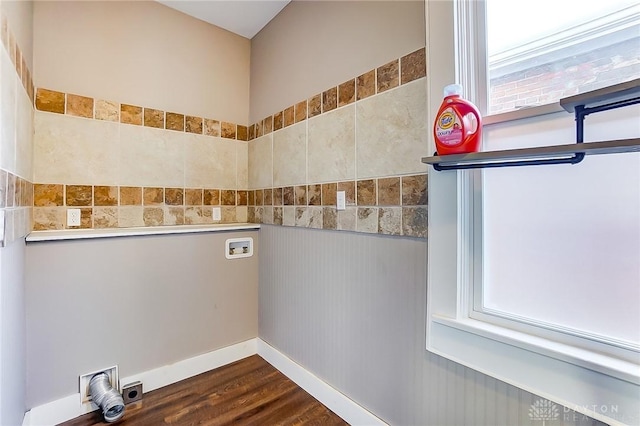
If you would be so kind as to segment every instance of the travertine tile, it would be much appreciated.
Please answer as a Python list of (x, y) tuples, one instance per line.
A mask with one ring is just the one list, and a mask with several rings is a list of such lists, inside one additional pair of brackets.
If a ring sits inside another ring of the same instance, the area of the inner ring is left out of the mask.
[(263, 121), (263, 132), (265, 136), (273, 131), (273, 116), (268, 116), (270, 117), (266, 117)]
[(220, 137), (221, 134), (220, 121), (206, 118), (204, 120), (204, 134), (208, 136), (219, 137)]
[(138, 206), (142, 205), (142, 187), (128, 187), (124, 186), (120, 188), (120, 206)]
[(428, 205), (427, 192), (427, 174), (422, 175), (406, 176), (402, 176), (402, 205), (406, 206), (409, 205)]
[(249, 147), (248, 143), (238, 142), (234, 143), (236, 150), (236, 188), (249, 188), (248, 171), (248, 166), (249, 162), (248, 157)]
[(295, 227), (303, 227), (308, 228), (310, 224), (310, 207), (295, 207)]
[(333, 110), (337, 108), (337, 87), (333, 87), (323, 92), (322, 97), (322, 113)]
[(246, 206), (236, 206), (236, 221), (239, 223), (247, 223), (248, 221), (248, 207)]
[(355, 104), (322, 115), (310, 120), (308, 124), (308, 181), (315, 182), (341, 181), (355, 179)]
[(256, 123), (255, 124), (255, 138), (258, 138), (264, 136), (264, 124), (263, 120), (261, 120)]
[(336, 206), (337, 190), (337, 183), (329, 183), (327, 184), (322, 184), (321, 188), (322, 194), (322, 206)]
[(16, 176), (14, 188), (14, 206), (18, 207), (22, 206), (22, 202), (23, 180), (19, 177)]
[(185, 205), (190, 206), (199, 206), (203, 205), (203, 189), (185, 189)]
[(78, 227), (72, 227), (68, 226), (68, 228), (72, 228), (89, 229), (93, 228), (93, 209), (91, 208), (81, 208), (81, 225)]
[(93, 201), (92, 192), (93, 188), (89, 185), (68, 185), (65, 187), (66, 195), (65, 193), (66, 206), (91, 206)]
[(283, 220), (282, 225), (285, 226), (295, 226), (295, 215), (296, 207), (290, 206), (285, 206), (283, 209)]
[(378, 68), (377, 69), (377, 92), (381, 93), (388, 90), (398, 86), (399, 84), (399, 60), (394, 60)]
[(309, 206), (311, 207), (307, 207), (308, 211), (309, 219), (309, 228), (318, 229), (323, 229), (323, 207), (315, 207)]
[(94, 207), (93, 212), (93, 228), (118, 228), (118, 207)]
[(184, 207), (169, 206), (164, 208), (164, 216), (163, 218), (164, 222), (163, 224), (168, 226), (173, 225), (184, 225), (185, 221), (184, 214)]
[(256, 192), (255, 190), (251, 190), (249, 191), (248, 192), (248, 205), (251, 206), (255, 206), (256, 204), (255, 200), (256, 200), (255, 194), (256, 196)]
[(311, 118), (321, 114), (322, 112), (322, 95), (318, 94), (308, 99), (308, 103), (307, 112), (308, 118)]
[(191, 116), (187, 115), (185, 118), (185, 131), (191, 133), (199, 134), (203, 134), (203, 117)]
[(356, 82), (357, 86), (356, 91), (356, 96), (357, 100), (361, 100), (371, 96), (376, 93), (376, 80), (375, 69), (368, 72), (357, 77)]
[(264, 191), (262, 190), (256, 190), (255, 193), (255, 205), (258, 206), (262, 206), (264, 203)]
[(356, 185), (355, 181), (342, 181), (337, 183), (337, 191), (345, 191), (345, 205), (356, 205)]
[(164, 201), (166, 205), (175, 206), (182, 206), (184, 203), (184, 190), (181, 188), (165, 188)]
[(236, 139), (236, 126), (234, 123), (222, 122), (221, 125), (221, 136), (222, 138), (231, 139)]
[(220, 191), (217, 189), (204, 189), (203, 192), (203, 205), (217, 206), (220, 205)]
[(142, 125), (142, 117), (143, 108), (138, 106), (124, 104), (120, 104), (120, 122), (126, 124), (138, 125)]
[(322, 229), (337, 230), (337, 210), (333, 207), (323, 207), (323, 224)]
[(257, 223), (255, 213), (256, 207), (249, 207), (248, 212), (248, 217), (247, 222), (250, 223)]
[(237, 125), (237, 134), (236, 136), (237, 140), (244, 141), (248, 141), (249, 137), (248, 136), (248, 127), (246, 126), (241, 125)]
[(64, 225), (66, 221), (66, 209), (63, 207), (35, 207), (33, 210), (33, 231), (48, 230), (60, 230), (65, 228)]
[(66, 114), (80, 117), (89, 118), (93, 118), (93, 112), (94, 102), (93, 98), (87, 97), (71, 94), (66, 94)]
[(145, 206), (152, 205), (160, 205), (164, 204), (164, 188), (160, 187), (145, 187), (143, 190), (143, 200)]
[(283, 205), (287, 206), (291, 206), (295, 205), (295, 198), (294, 187), (292, 186), (288, 186), (283, 188)]
[(273, 224), (276, 225), (283, 225), (283, 207), (274, 207), (273, 210)]
[(273, 135), (267, 135), (258, 138), (248, 143), (248, 186), (252, 188), (268, 188), (273, 186)]
[(375, 206), (377, 203), (376, 182), (372, 179), (368, 180), (361, 180), (357, 181), (357, 206)]
[[(7, 185), (7, 172), (1, 169), (0, 170), (0, 208), (6, 207)], [(57, 201), (55, 196), (46, 196), (52, 198), (52, 202), (55, 203)], [(49, 189), (42, 189), (43, 192), (49, 192)], [(61, 201), (63, 200), (62, 196), (60, 200)], [(53, 204), (55, 205), (61, 205), (59, 204)], [(34, 193), (35, 191), (37, 189), (34, 189)]]
[(400, 206), (400, 177), (392, 177), (390, 178), (382, 178), (378, 179), (378, 205), (383, 206)]
[(355, 87), (356, 81), (353, 79), (339, 85), (338, 88), (338, 107), (344, 106), (349, 104), (355, 101)]
[(402, 207), (380, 207), (378, 214), (379, 224), (378, 233), (382, 234), (391, 235), (401, 235), (401, 229)]
[(402, 234), (406, 236), (417, 237), (427, 237), (428, 232), (427, 229), (427, 207), (402, 207)]
[(322, 205), (321, 189), (321, 185), (319, 184), (311, 184), (313, 185), (308, 185), (308, 205), (311, 206), (318, 206)]
[(103, 100), (95, 100), (95, 119), (116, 122), (120, 122), (120, 107), (119, 103)]
[(118, 187), (114, 186), (94, 186), (94, 206), (118, 206)]
[(0, 38), (6, 50), (10, 50), (8, 48), (8, 23), (6, 18), (4, 15), (0, 15), (1, 20), (0, 33)]
[(263, 192), (263, 204), (266, 206), (273, 205), (274, 203), (273, 199), (274, 199), (273, 193), (273, 189), (264, 189)]
[(221, 213), (222, 223), (233, 223), (237, 222), (237, 216), (236, 207), (234, 206), (223, 206), (221, 209)]
[(221, 205), (226, 206), (235, 206), (236, 204), (236, 191), (234, 190), (221, 190)]
[(15, 196), (16, 180), (16, 176), (11, 173), (8, 173), (7, 185), (6, 196), (6, 207), (14, 207), (15, 205)]
[(166, 112), (166, 130), (185, 131), (185, 115), (171, 112)]
[(295, 205), (307, 206), (307, 186), (305, 185), (301, 185), (299, 186), (295, 186), (294, 192), (295, 194)]
[(307, 158), (306, 153), (306, 125), (303, 123), (288, 127), (273, 135), (273, 186), (297, 185), (305, 183)]
[(144, 207), (143, 214), (143, 218), (144, 226), (160, 226), (164, 225), (164, 209), (161, 207)]
[(294, 106), (290, 106), (284, 110), (284, 127), (287, 127), (295, 123), (295, 115)]
[(356, 227), (357, 207), (348, 207), (344, 210), (337, 212), (337, 229), (340, 230), (352, 231), (356, 231)]
[(422, 48), (401, 58), (400, 62), (401, 72), (401, 84), (403, 84), (426, 76), (426, 55), (425, 48)]
[(231, 188), (237, 186), (237, 145), (245, 145), (245, 143), (229, 139), (217, 138), (191, 134), (185, 134), (185, 157), (184, 186), (191, 187), (218, 188), (223, 187)]
[(357, 169), (359, 178), (372, 178), (382, 176), (425, 173), (426, 165), (421, 163), (421, 158), (427, 154), (427, 136), (430, 132), (426, 119), (426, 79), (423, 78), (404, 85), (394, 90), (356, 103), (357, 115)]
[(118, 212), (118, 226), (121, 228), (136, 227), (140, 227), (145, 226), (145, 222), (143, 216), (144, 208), (140, 206), (128, 206), (124, 207), (119, 207)]
[(163, 129), (165, 128), (164, 123), (164, 111), (150, 108), (144, 108), (144, 127), (151, 127), (156, 128)]
[[(64, 186), (57, 184), (34, 184), (34, 207), (45, 207), (64, 206)], [(0, 207), (4, 207), (5, 203), (6, 181), (6, 172), (0, 170), (0, 178), (2, 178), (4, 173), (4, 190), (0, 190)]]
[(296, 104), (294, 108), (295, 110), (295, 123), (297, 123), (306, 120), (307, 116), (307, 99)]
[(276, 131), (282, 129), (284, 125), (284, 120), (283, 111), (281, 111), (273, 115), (273, 130)]
[(195, 206), (191, 207), (185, 207), (184, 222), (186, 225), (201, 224), (203, 223), (203, 210), (202, 206)]
[(283, 205), (283, 188), (279, 187), (277, 188), (273, 188), (273, 205), (275, 206), (279, 206)]
[(257, 125), (253, 124), (249, 126), (248, 131), (248, 140), (252, 140), (256, 138), (256, 126)]
[(263, 223), (263, 212), (264, 208), (262, 207), (256, 207), (254, 210), (254, 217), (255, 223)]
[(378, 233), (378, 209), (370, 207), (362, 208), (364, 207), (358, 207), (356, 231), (360, 232), (369, 233)]
[(268, 224), (273, 224), (273, 207), (271, 206), (265, 206), (262, 208), (261, 217), (261, 223)]
[(201, 223), (206, 224), (212, 224), (213, 222), (213, 215), (212, 217), (214, 207), (207, 206), (203, 206), (202, 209)]
[(38, 87), (36, 94), (36, 107), (38, 110), (43, 111), (61, 114), (65, 114), (65, 93), (44, 89)]
[(237, 190), (236, 193), (237, 198), (237, 202), (236, 205), (239, 206), (247, 206), (248, 204), (248, 191), (244, 190)]

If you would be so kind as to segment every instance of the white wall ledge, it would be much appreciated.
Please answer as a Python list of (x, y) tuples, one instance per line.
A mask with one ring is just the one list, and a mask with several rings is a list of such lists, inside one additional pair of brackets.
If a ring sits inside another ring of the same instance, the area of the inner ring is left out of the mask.
[(248, 223), (232, 223), (228, 224), (194, 225), (159, 226), (149, 227), (120, 228), (110, 229), (74, 229), (58, 230), (36, 231), (31, 232), (26, 238), (26, 242), (38, 242), (68, 240), (85, 239), (140, 236), (178, 234), (210, 232), (239, 231), (237, 230), (256, 230), (260, 228), (260, 224)]

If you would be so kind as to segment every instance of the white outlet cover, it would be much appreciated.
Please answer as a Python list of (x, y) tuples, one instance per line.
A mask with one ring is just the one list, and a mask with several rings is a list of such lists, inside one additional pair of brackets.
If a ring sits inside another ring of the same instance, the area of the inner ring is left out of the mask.
[(81, 402), (82, 404), (91, 402), (91, 398), (89, 394), (89, 383), (92, 377), (97, 374), (103, 372), (107, 373), (109, 377), (111, 386), (119, 391), (119, 384), (118, 365), (115, 366), (94, 371), (94, 372), (84, 374), (79, 377), (79, 391), (81, 398)]
[(221, 219), (221, 208), (219, 207), (214, 207), (212, 213), (212, 219), (216, 221), (222, 220)]
[(337, 191), (337, 198), (336, 196), (337, 202), (337, 210), (345, 210), (346, 208), (346, 200), (345, 191)]
[(67, 226), (80, 226), (81, 224), (81, 210), (79, 209), (67, 209)]

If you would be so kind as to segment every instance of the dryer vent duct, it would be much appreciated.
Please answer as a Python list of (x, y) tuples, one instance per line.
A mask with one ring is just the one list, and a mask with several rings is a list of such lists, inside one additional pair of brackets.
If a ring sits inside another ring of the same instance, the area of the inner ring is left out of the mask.
[(119, 392), (111, 386), (110, 380), (108, 374), (101, 372), (92, 377), (89, 384), (91, 398), (95, 404), (99, 406), (103, 413), (104, 419), (109, 423), (114, 422), (123, 417), (125, 409), (123, 398)]

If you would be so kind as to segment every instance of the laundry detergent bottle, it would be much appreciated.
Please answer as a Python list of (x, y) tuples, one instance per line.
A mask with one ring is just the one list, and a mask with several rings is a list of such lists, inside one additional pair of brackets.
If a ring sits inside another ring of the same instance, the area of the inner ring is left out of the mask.
[(459, 154), (475, 152), (479, 151), (481, 140), (481, 116), (476, 106), (461, 97), (462, 90), (462, 86), (458, 84), (452, 84), (445, 87), (444, 92), (444, 99), (438, 112), (434, 127), (434, 133), (437, 155)]

